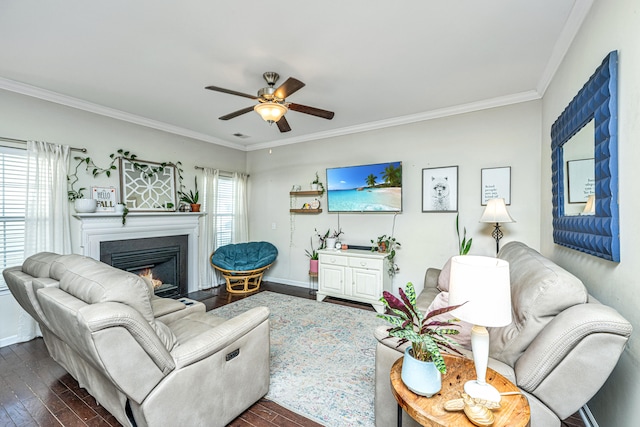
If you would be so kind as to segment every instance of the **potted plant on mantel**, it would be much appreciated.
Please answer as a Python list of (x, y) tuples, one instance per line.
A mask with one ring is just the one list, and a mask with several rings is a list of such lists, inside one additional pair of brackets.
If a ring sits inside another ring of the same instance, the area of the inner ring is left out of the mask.
[(199, 198), (199, 194), (197, 184), (197, 177), (194, 178), (195, 186), (195, 192), (189, 190), (189, 193), (183, 192), (179, 192), (180, 201), (189, 204), (191, 207), (191, 212), (200, 212), (200, 208), (201, 206), (198, 202)]
[(400, 299), (387, 291), (383, 291), (383, 295), (380, 300), (387, 308), (386, 314), (380, 314), (376, 316), (390, 323), (393, 327), (388, 329), (389, 337), (400, 338), (396, 348), (410, 341), (411, 345), (406, 348), (401, 374), (402, 380), (409, 389), (417, 394), (429, 397), (438, 392), (441, 387), (441, 374), (446, 373), (446, 364), (439, 350), (445, 348), (461, 355), (453, 346), (458, 344), (446, 335), (454, 335), (459, 333), (455, 319), (445, 322), (433, 320), (435, 316), (454, 310), (462, 305), (450, 306), (432, 311), (424, 316), (416, 305), (416, 297), (413, 285), (410, 281), (406, 286), (406, 292), (399, 288)]

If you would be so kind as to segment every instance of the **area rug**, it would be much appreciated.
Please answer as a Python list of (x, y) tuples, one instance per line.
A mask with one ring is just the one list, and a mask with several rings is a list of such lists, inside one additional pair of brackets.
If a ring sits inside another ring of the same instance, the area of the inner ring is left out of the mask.
[(270, 379), (270, 390), (266, 397), (284, 407), (326, 426), (337, 427), (346, 426), (374, 426), (374, 394), (375, 346), (374, 329), (386, 322), (377, 318), (375, 312), (265, 291), (214, 310), (214, 314), (221, 317), (230, 318), (253, 307), (265, 306), (270, 309), (271, 344)]

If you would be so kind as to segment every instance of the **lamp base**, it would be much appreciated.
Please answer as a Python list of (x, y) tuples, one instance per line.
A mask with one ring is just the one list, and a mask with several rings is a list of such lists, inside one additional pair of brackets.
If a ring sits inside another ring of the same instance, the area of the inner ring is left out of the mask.
[(501, 396), (499, 392), (496, 388), (489, 384), (485, 383), (481, 384), (476, 380), (472, 380), (465, 383), (464, 388), (466, 394), (473, 398), (477, 398), (495, 402), (500, 402)]

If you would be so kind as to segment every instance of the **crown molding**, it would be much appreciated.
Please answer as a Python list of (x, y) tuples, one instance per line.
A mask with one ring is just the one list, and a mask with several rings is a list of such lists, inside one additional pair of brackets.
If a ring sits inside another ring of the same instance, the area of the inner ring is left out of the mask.
[(595, 0), (577, 0), (573, 7), (571, 12), (553, 49), (550, 57), (537, 86), (537, 91), (542, 97), (545, 93), (568, 51), (575, 37), (579, 31)]
[(55, 92), (47, 90), (23, 83), (0, 77), (0, 89), (2, 89), (77, 109), (131, 123), (166, 132), (206, 142), (208, 142), (238, 150), (246, 151), (246, 147), (204, 134), (144, 117), (89, 102)]
[(417, 114), (404, 116), (388, 119), (322, 132), (291, 138), (251, 145), (246, 147), (246, 151), (253, 151), (304, 142), (336, 137), (414, 123), (424, 121), (436, 119), (514, 104), (540, 99), (541, 97), (537, 91), (532, 90), (524, 92), (456, 106), (439, 109)]

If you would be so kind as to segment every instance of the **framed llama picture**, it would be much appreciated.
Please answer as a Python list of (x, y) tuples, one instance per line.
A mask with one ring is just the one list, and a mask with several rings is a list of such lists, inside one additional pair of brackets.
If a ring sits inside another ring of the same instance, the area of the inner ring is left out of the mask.
[(450, 167), (428, 168), (422, 169), (422, 212), (458, 212), (458, 166), (448, 166)]

